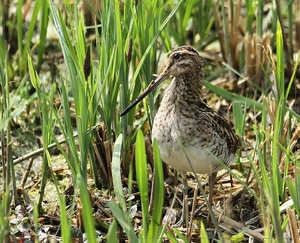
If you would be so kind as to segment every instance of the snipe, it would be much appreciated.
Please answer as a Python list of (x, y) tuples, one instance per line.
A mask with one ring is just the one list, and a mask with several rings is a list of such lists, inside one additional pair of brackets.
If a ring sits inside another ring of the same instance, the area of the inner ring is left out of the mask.
[(204, 74), (203, 70), (204, 64), (202, 59), (194, 48), (187, 46), (183, 46), (173, 50), (169, 57), (167, 66), (157, 79), (153, 80), (145, 91), (128, 107), (121, 114), (122, 117), (139, 102), (150, 92), (166, 79), (170, 77), (173, 78), (170, 84), (166, 90), (160, 106), (154, 120), (152, 132), (152, 139), (156, 139), (159, 145), (161, 156), (163, 161), (181, 173), (185, 184), (184, 195), (187, 189), (186, 178), (186, 172), (193, 171), (200, 174), (208, 173), (209, 177), (209, 193), (210, 203), (212, 200), (213, 186), (217, 171), (222, 168), (221, 163), (229, 165), (234, 161), (236, 152), (240, 148), (241, 143), (239, 138), (232, 129), (228, 121), (206, 105), (201, 97), (202, 91)]

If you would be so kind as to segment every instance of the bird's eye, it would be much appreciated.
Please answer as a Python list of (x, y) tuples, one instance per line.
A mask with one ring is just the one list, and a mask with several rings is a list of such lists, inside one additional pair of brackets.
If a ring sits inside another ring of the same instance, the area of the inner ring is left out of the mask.
[(173, 57), (175, 60), (181, 59), (180, 58), (180, 54), (176, 53), (175, 53)]

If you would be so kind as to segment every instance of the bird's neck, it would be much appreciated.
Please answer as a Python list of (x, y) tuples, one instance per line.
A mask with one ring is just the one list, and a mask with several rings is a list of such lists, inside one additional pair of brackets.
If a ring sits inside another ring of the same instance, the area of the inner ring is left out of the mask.
[(175, 103), (176, 101), (183, 102), (193, 103), (198, 101), (201, 100), (202, 88), (202, 80), (198, 77), (186, 75), (184, 76), (174, 77), (171, 83), (166, 91), (166, 96), (165, 98), (169, 99), (169, 102)]

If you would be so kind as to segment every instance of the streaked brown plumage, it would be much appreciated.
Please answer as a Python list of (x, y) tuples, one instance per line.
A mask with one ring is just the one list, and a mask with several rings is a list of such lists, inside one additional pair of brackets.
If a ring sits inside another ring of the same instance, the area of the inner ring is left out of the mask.
[[(217, 171), (222, 168), (219, 162), (229, 165), (234, 161), (236, 152), (240, 148), (241, 143), (239, 138), (232, 129), (228, 121), (206, 105), (201, 97), (202, 91), (204, 74), (203, 70), (204, 64), (202, 59), (194, 48), (186, 46), (182, 46), (173, 50), (169, 57), (167, 66), (157, 79), (151, 82), (149, 86), (121, 115), (126, 114), (129, 110), (162, 82), (169, 77), (173, 78), (171, 83), (166, 90), (160, 106), (154, 120), (152, 132), (152, 138), (158, 142), (161, 153), (162, 160), (181, 173), (185, 180), (185, 172), (194, 171), (201, 174), (207, 173), (209, 176), (210, 201), (212, 196), (213, 182)], [(184, 153), (182, 147), (184, 147)]]

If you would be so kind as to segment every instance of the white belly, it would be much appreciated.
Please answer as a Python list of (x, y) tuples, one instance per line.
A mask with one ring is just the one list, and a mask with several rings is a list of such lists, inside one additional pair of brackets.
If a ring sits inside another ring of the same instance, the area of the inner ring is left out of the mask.
[(174, 144), (159, 143), (159, 147), (161, 152), (161, 156), (163, 161), (175, 169), (180, 172), (193, 172), (201, 174), (207, 174), (211, 175), (213, 172), (217, 172), (218, 170), (222, 169), (222, 164), (225, 160), (227, 165), (231, 164), (236, 157), (232, 155), (226, 158), (223, 157), (219, 158), (212, 154), (208, 149), (204, 149), (200, 147), (180, 147), (179, 142), (178, 144), (172, 143)]

